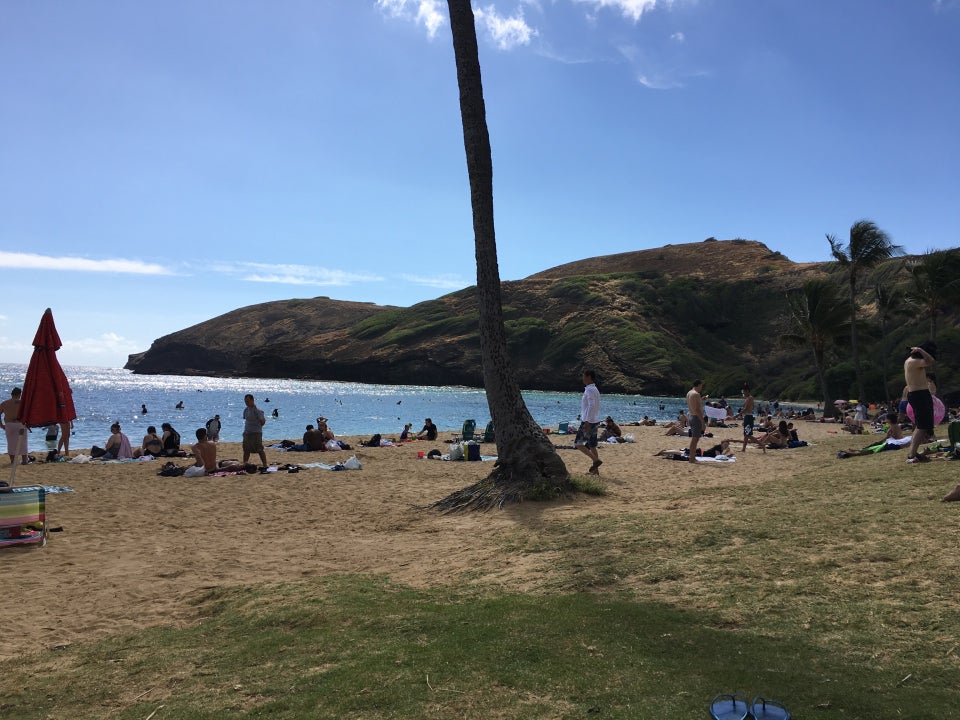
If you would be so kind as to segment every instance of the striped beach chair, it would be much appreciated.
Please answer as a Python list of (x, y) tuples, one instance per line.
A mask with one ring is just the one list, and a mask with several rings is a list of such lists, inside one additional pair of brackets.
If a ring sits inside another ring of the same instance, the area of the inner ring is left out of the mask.
[(47, 527), (45, 517), (45, 491), (43, 487), (17, 487), (11, 492), (0, 492), (0, 548), (10, 545), (33, 544), (45, 545), (47, 538)]

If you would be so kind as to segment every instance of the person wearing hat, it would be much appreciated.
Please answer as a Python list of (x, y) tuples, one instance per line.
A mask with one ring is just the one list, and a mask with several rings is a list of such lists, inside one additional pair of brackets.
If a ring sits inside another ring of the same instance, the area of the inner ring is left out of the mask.
[(909, 349), (909, 354), (904, 363), (904, 371), (908, 404), (912, 407), (914, 414), (915, 426), (906, 462), (913, 464), (928, 460), (918, 453), (919, 446), (933, 438), (934, 420), (933, 399), (929, 386), (927, 375), (934, 365), (937, 346), (931, 340)]

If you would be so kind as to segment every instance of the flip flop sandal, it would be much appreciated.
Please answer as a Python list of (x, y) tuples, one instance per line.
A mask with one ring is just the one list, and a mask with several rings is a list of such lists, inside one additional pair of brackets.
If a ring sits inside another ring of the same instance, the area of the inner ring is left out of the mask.
[(758, 696), (753, 699), (750, 708), (750, 713), (755, 720), (791, 720), (791, 715), (779, 701), (763, 698)]
[(738, 693), (722, 693), (715, 696), (711, 702), (709, 711), (713, 720), (746, 720), (748, 713), (748, 702), (745, 696)]

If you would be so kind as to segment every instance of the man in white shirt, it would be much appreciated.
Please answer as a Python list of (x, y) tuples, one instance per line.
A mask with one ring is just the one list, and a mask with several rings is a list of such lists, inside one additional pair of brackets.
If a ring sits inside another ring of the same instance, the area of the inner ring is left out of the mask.
[(599, 458), (597, 449), (598, 441), (598, 430), (600, 415), (599, 392), (595, 384), (594, 370), (585, 369), (582, 374), (582, 380), (585, 386), (582, 400), (580, 417), (581, 423), (578, 429), (574, 444), (576, 448), (589, 457), (593, 462), (588, 472), (594, 475), (599, 475), (599, 466), (603, 463)]

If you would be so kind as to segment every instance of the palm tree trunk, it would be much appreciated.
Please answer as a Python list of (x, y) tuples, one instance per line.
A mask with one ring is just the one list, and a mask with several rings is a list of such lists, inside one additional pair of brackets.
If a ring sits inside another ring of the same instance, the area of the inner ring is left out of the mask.
[(857, 328), (856, 317), (857, 311), (855, 295), (856, 279), (855, 275), (851, 272), (850, 285), (851, 334), (851, 349), (858, 395), (857, 400), (865, 400), (857, 339)]
[(509, 359), (504, 328), (494, 222), (492, 157), (487, 126), (474, 18), (470, 0), (448, 0), (459, 91), (464, 140), (471, 194), (475, 240), (480, 341), (484, 383), (489, 407), (496, 433), (498, 460), (490, 476), (473, 486), (460, 490), (433, 505), (443, 510), (484, 509), (532, 496), (548, 497), (570, 490), (569, 473), (552, 444), (530, 414), (524, 402)]
[(814, 348), (814, 355), (815, 365), (824, 403), (823, 414), (824, 419), (828, 417), (832, 418), (836, 416), (836, 407), (833, 403), (833, 399), (830, 394), (827, 385), (824, 368), (824, 353)]

